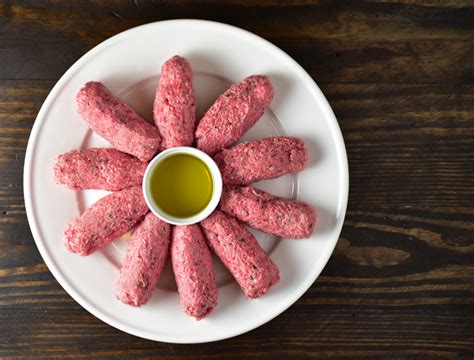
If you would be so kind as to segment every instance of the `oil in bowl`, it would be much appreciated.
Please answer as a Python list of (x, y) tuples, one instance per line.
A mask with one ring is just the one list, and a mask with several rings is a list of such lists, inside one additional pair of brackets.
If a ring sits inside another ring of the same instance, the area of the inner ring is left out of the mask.
[(152, 199), (156, 205), (165, 213), (174, 217), (183, 219), (192, 217), (204, 210), (211, 200), (213, 193), (213, 180), (212, 175), (206, 163), (197, 157), (190, 154), (182, 153), (178, 153), (169, 156), (164, 159), (155, 167), (150, 175), (149, 185), (150, 193)]

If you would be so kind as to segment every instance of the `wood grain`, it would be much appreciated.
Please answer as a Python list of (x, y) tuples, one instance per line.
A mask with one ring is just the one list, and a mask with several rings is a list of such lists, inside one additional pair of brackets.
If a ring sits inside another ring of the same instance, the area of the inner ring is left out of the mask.
[[(473, 83), (473, 68), (474, 6), (442, 7), (415, 4), (338, 2), (322, 1), (315, 4), (300, 2), (296, 5), (250, 5), (254, 2), (231, 2), (224, 4), (191, 1), (177, 5), (169, 2), (139, 2), (139, 8), (128, 1), (90, 2), (86, 5), (81, 1), (75, 0), (60, 5), (51, 1), (38, 2), (32, 1), (4, 2), (0, 12), (7, 21), (0, 22), (0, 47), (6, 66), (0, 67), (0, 78), (11, 79), (57, 79), (81, 55), (101, 41), (130, 27), (154, 21), (176, 18), (195, 18), (221, 21), (244, 28), (265, 37), (286, 51), (305, 67), (318, 82), (423, 83)], [(22, 62), (14, 61), (21, 55)]]
[(422, 314), (416, 312), (392, 313), (373, 311), (362, 311), (354, 313), (343, 311), (329, 312), (298, 304), (289, 309), (277, 319), (248, 334), (209, 345), (204, 344), (190, 345), (156, 344), (123, 334), (89, 315), (81, 309), (67, 310), (17, 311), (25, 319), (29, 317), (32, 321), (24, 323), (0, 314), (0, 321), (7, 322), (11, 331), (8, 339), (14, 340), (21, 336), (21, 340), (8, 343), (0, 352), (0, 356), (8, 356), (16, 351), (27, 352), (36, 359), (48, 359), (65, 358), (80, 359), (89, 357), (127, 359), (131, 358), (150, 359), (158, 357), (165, 359), (189, 359), (194, 358), (221, 359), (226, 352), (226, 359), (282, 359), (287, 358), (304, 359), (311, 358), (318, 353), (330, 358), (338, 358), (344, 355), (359, 359), (388, 354), (383, 358), (420, 357), (435, 359), (444, 359), (452, 355), (454, 351), (467, 355), (472, 348), (465, 336), (465, 330), (474, 330), (472, 322), (456, 313), (445, 312), (442, 316), (433, 311)]
[[(83, 358), (144, 359), (233, 359), (386, 358), (472, 359), (474, 355), (474, 157), (474, 3), (470, 1), (322, 1), (296, 0), (289, 2), (270, 0), (255, 2), (239, 0), (222, 3), (211, 1), (137, 1), (116, 0), (102, 1), (40, 1), (0, 1), (0, 359), (79, 359)], [(23, 202), (22, 177), (25, 148), (38, 110), (56, 81), (82, 54), (106, 38), (131, 27), (153, 21), (181, 17), (217, 20), (242, 27), (273, 41), (300, 62), (319, 84), (334, 110), (345, 138), (350, 168), (350, 197), (345, 225), (334, 253), (319, 279), (295, 305), (265, 325), (242, 336), (211, 344), (185, 345), (157, 343), (124, 334), (90, 315), (66, 294), (49, 272), (36, 248), (28, 226)]]

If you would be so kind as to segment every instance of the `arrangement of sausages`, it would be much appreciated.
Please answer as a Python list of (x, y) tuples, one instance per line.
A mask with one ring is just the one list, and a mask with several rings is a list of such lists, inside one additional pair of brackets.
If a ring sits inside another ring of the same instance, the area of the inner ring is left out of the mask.
[[(297, 138), (281, 136), (246, 142), (230, 147), (257, 122), (270, 105), (275, 93), (269, 79), (262, 75), (253, 75), (231, 86), (215, 102), (196, 125), (192, 67), (184, 57), (174, 56), (163, 64), (153, 107), (154, 126), (142, 118), (131, 107), (112, 95), (102, 82), (88, 82), (79, 91), (76, 98), (77, 112), (88, 124), (92, 130), (112, 144), (115, 149), (96, 148), (70, 151), (57, 157), (53, 166), (55, 181), (74, 190), (97, 189), (114, 192), (96, 202), (79, 217), (71, 221), (64, 232), (65, 246), (69, 251), (85, 256), (97, 251), (137, 225), (133, 231), (115, 288), (115, 296), (124, 303), (136, 307), (146, 304), (151, 299), (169, 252), (183, 311), (199, 320), (209, 315), (217, 305), (218, 292), (211, 250), (216, 254), (231, 273), (249, 299), (262, 297), (280, 278), (278, 267), (260, 246), (258, 242), (243, 224), (280, 237), (298, 239), (310, 237), (315, 227), (317, 214), (314, 208), (298, 200), (285, 199), (248, 186), (252, 183), (302, 171), (307, 165), (308, 154), (303, 142)], [(172, 227), (149, 212), (140, 187), (148, 161), (159, 151), (173, 147), (193, 145), (212, 156), (220, 169), (224, 184), (220, 207), (199, 224)]]

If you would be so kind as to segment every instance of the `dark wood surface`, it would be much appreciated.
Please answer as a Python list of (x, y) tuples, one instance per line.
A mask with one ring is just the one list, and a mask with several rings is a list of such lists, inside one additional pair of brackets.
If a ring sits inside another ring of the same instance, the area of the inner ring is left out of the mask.
[[(211, 1), (101, 1), (2, 1), (0, 8), (0, 359), (114, 358), (209, 359), (398, 358), (474, 358), (474, 1), (315, 1), (295, 0), (287, 3), (271, 0), (256, 2), (235, 1), (221, 4)], [(26, 219), (22, 190), (22, 171), (28, 136), (40, 106), (58, 78), (87, 50), (114, 34), (140, 24), (171, 18), (201, 18), (230, 23), (259, 34), (288, 52), (312, 75), (327, 97), (336, 114), (346, 142), (350, 168), (350, 197), (346, 220), (337, 248), (319, 279), (298, 302), (280, 316), (257, 329), (239, 337), (215, 343), (195, 345), (176, 345), (152, 342), (122, 333), (96, 319), (71, 299), (50, 274), (36, 248)]]

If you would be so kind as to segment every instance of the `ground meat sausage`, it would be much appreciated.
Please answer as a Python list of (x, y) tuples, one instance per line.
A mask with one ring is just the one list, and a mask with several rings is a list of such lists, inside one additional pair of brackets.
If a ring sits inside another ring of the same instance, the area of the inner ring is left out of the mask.
[(110, 194), (99, 200), (84, 212), (80, 217), (73, 220), (67, 227), (65, 231), (65, 245), (68, 250), (83, 256), (86, 256), (107, 245), (121, 235), (127, 232), (138, 222), (142, 219), (149, 210), (146, 203), (140, 186), (137, 186)]
[(91, 148), (89, 149), (74, 150), (58, 156), (53, 166), (54, 176), (57, 183), (65, 185), (74, 190), (94, 189), (112, 191), (116, 191), (134, 186), (141, 185), (144, 173), (147, 166), (147, 162), (142, 162), (137, 158), (112, 148)]
[(108, 89), (101, 82), (89, 82), (84, 85), (76, 96), (77, 108), (78, 113), (88, 124), (92, 130), (109, 142), (117, 149), (137, 157), (142, 161), (147, 161), (151, 159), (160, 148), (161, 139), (158, 129), (153, 125), (147, 122), (128, 105), (124, 103), (112, 95)]
[(266, 76), (258, 75), (249, 76), (239, 83), (233, 85), (218, 98), (205, 114), (199, 122), (195, 134), (197, 147), (211, 156), (220, 150), (233, 144), (258, 121), (268, 107), (272, 100), (274, 95), (274, 90), (269, 80)]
[(146, 216), (144, 220), (138, 225), (131, 236), (124, 261), (120, 271), (120, 275), (115, 284), (115, 294), (118, 299), (126, 304), (137, 307), (143, 305), (149, 301), (156, 286), (168, 254), (170, 239), (170, 225), (160, 219), (150, 212)]
[(216, 209), (210, 216), (201, 222), (208, 243), (237, 281), (248, 298), (257, 298), (262, 296), (274, 285), (279, 282), (279, 271), (276, 265), (260, 246), (254, 236), (246, 229), (244, 225), (235, 219)]
[(221, 210), (254, 228), (280, 237), (297, 239), (310, 237), (313, 231), (316, 221), (316, 210), (308, 204), (300, 201), (278, 197), (266, 192), (250, 187), (244, 187), (230, 186), (224, 188), (221, 199), (220, 206)]
[(256, 181), (272, 179), (286, 174), (298, 172), (302, 170), (306, 167), (308, 154), (303, 141), (293, 137), (271, 137), (256, 141), (250, 141), (239, 144), (229, 149), (225, 149), (215, 155), (214, 159), (219, 167), (222, 175), (223, 183), (229, 185), (247, 185)]
[(163, 64), (154, 103), (154, 121), (159, 130), (162, 137), (162, 149), (166, 149), (179, 146), (192, 146), (194, 138), (195, 118), (195, 95), (192, 80), (192, 71), (191, 67), (185, 58), (178, 56), (174, 56)]
[(199, 320), (208, 315), (217, 305), (217, 286), (213, 264), (212, 255), (198, 224), (186, 226), (174, 226), (171, 245), (171, 259), (175, 277), (180, 297), (180, 302), (183, 309), (186, 314), (194, 317)]

